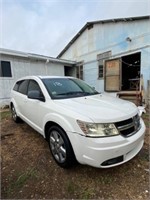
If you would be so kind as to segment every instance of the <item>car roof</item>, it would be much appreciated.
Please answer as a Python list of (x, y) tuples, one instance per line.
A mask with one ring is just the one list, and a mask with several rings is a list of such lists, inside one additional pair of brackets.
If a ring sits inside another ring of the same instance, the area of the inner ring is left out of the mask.
[(48, 79), (46, 78), (50, 79), (57, 78), (62, 78), (67, 79), (68, 78), (77, 79), (75, 77), (67, 76), (45, 76), (41, 75), (43, 76), (39, 75), (34, 76), (36, 75), (32, 76), (25, 76), (17, 80), (21, 81), (19, 80), (30, 79), (38, 79), (36, 78), (41, 79)]
[(49, 78), (74, 78), (76, 77), (66, 76), (37, 76), (42, 79)]

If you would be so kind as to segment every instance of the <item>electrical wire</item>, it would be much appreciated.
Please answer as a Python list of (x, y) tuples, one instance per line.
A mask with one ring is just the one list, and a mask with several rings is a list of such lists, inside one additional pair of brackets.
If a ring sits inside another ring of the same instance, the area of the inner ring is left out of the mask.
[(123, 62), (120, 58), (119, 60), (120, 62), (125, 64), (126, 65), (134, 67), (140, 67), (142, 65), (134, 65), (130, 63), (128, 63), (124, 61)]

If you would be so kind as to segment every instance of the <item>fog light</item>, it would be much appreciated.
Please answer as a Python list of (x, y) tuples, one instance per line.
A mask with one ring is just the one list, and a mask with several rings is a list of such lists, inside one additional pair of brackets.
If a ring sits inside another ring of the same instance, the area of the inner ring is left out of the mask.
[(111, 159), (108, 160), (103, 162), (101, 165), (103, 166), (107, 166), (119, 163), (123, 161), (123, 156), (121, 156)]

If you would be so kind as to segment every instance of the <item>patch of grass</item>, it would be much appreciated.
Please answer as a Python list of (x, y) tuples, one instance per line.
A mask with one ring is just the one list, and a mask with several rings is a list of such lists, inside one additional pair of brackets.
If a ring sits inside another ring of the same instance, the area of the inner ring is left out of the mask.
[(150, 120), (148, 119), (144, 119), (144, 122), (147, 128), (150, 127)]
[(7, 111), (2, 111), (0, 114), (0, 121), (3, 121), (1, 120), (6, 119), (11, 116), (11, 112), (9, 110)]
[(76, 187), (72, 181), (68, 181), (67, 184), (67, 190), (69, 194), (74, 194), (76, 190)]
[(150, 127), (150, 113), (148, 112), (147, 112), (142, 115), (142, 119), (143, 119), (145, 124), (147, 128)]
[(15, 191), (21, 189), (24, 185), (30, 178), (37, 177), (37, 172), (33, 167), (31, 170), (27, 170), (27, 171), (17, 176), (17, 177), (16, 181), (12, 181), (11, 179), (11, 184), (10, 184), (8, 189), (7, 191), (7, 195), (11, 195), (9, 194), (14, 192), (12, 191)]
[(147, 151), (148, 150), (143, 148), (140, 152), (139, 154), (140, 158), (141, 161), (145, 161), (149, 162), (149, 152)]
[(81, 199), (93, 199), (95, 193), (93, 188), (88, 188), (84, 190), (80, 196)]
[(149, 113), (150, 113), (149, 111), (145, 111), (147, 112), (142, 114), (142, 118), (149, 117)]
[(110, 184), (114, 181), (111, 175), (106, 175), (102, 176), (98, 178), (97, 177), (97, 182), (100, 184), (105, 184), (103, 185), (108, 184)]

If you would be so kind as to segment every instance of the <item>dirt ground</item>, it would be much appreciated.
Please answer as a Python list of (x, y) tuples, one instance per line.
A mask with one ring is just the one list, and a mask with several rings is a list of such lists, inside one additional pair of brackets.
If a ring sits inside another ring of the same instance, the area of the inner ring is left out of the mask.
[(79, 164), (73, 168), (65, 170), (57, 166), (50, 153), (48, 145), (44, 138), (25, 123), (16, 124), (12, 120), (9, 111), (3, 111), (1, 114), (1, 185), (1, 199), (94, 199), (109, 200), (113, 199), (117, 200), (126, 199), (134, 200), (143, 199), (149, 199), (149, 137), (150, 131), (149, 127), (150, 122), (148, 113), (143, 115), (144, 120), (147, 127), (145, 138), (145, 143), (143, 148), (137, 156), (129, 162), (122, 165), (121, 166), (108, 169), (99, 169), (88, 166), (81, 165)]

